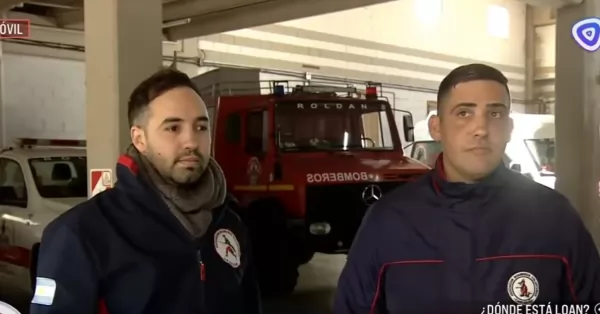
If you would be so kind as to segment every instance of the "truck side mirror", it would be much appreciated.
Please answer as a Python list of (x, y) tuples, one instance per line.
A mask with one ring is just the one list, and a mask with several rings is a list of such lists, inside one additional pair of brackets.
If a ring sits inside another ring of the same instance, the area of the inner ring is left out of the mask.
[(414, 140), (414, 127), (413, 120), (411, 115), (404, 115), (403, 118), (403, 127), (404, 135), (406, 142), (413, 142)]

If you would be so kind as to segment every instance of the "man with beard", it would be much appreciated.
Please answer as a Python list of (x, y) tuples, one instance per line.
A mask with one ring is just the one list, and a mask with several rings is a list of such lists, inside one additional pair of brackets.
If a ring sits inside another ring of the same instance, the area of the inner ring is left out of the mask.
[(210, 157), (211, 133), (206, 106), (188, 75), (170, 69), (160, 71), (143, 82), (133, 91), (129, 101), (128, 114), (132, 144), (125, 154), (118, 159), (116, 188), (102, 193), (68, 211), (46, 227), (43, 234), (39, 256), (35, 294), (32, 301), (30, 314), (159, 314), (240, 313), (257, 314), (261, 312), (257, 283), (249, 249), (250, 245), (244, 226), (233, 210), (236, 202), (227, 195), (225, 178), (219, 165)]
[(594, 305), (600, 301), (600, 259), (593, 241), (577, 213), (561, 194), (507, 168), (503, 163), (503, 155), (513, 127), (509, 116), (511, 101), (506, 77), (498, 70), (482, 64), (473, 64), (459, 67), (449, 73), (439, 86), (437, 115), (428, 120), (431, 138), (441, 143), (442, 149), (432, 172), (415, 181), (407, 183), (390, 193), (372, 207), (365, 218), (348, 255), (348, 259), (340, 278), (334, 308), (334, 314), (384, 313), (427, 314), (450, 314), (479, 313), (487, 311), (485, 306), (501, 304), (578, 304)]

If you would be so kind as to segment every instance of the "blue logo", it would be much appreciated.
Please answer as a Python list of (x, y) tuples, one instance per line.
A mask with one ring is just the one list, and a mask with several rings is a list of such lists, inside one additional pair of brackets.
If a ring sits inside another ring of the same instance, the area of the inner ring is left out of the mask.
[(600, 49), (600, 18), (595, 17), (582, 20), (575, 24), (572, 28), (572, 36), (579, 46), (586, 50), (590, 52), (594, 52)]

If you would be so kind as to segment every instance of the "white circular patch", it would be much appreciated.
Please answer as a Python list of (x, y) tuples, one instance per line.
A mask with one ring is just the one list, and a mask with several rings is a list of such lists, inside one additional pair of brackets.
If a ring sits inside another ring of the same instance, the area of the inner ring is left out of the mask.
[(539, 294), (539, 285), (538, 281), (534, 275), (528, 272), (520, 272), (515, 274), (509, 279), (507, 287), (508, 293), (510, 297), (515, 303), (520, 304), (532, 304), (537, 298)]
[(225, 229), (220, 229), (215, 232), (214, 238), (215, 251), (221, 256), (223, 260), (235, 268), (239, 267), (241, 263), (241, 252), (239, 243), (237, 239), (233, 233), (229, 230)]
[(3, 314), (21, 314), (17, 309), (10, 305), (4, 302), (0, 301), (0, 313)]

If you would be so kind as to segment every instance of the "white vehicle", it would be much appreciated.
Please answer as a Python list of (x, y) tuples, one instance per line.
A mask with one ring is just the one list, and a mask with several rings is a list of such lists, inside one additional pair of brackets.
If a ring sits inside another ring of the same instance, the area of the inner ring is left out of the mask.
[(0, 150), (0, 282), (14, 284), (16, 288), (28, 291), (32, 286), (32, 280), (35, 280), (36, 259), (42, 233), (45, 226), (59, 215), (87, 199), (87, 175), (86, 152), (83, 141), (21, 139), (17, 147)]
[[(555, 127), (553, 115), (510, 113), (514, 123), (514, 129), (511, 135), (511, 139), (506, 148), (504, 161), (510, 168), (527, 176), (539, 183), (554, 189), (555, 181), (554, 167), (555, 163)], [(414, 142), (405, 148), (405, 154), (432, 167), (438, 155), (441, 151), (441, 145), (433, 140), (429, 134), (428, 125), (429, 118), (437, 112), (431, 111), (426, 120), (416, 122), (414, 129)]]

